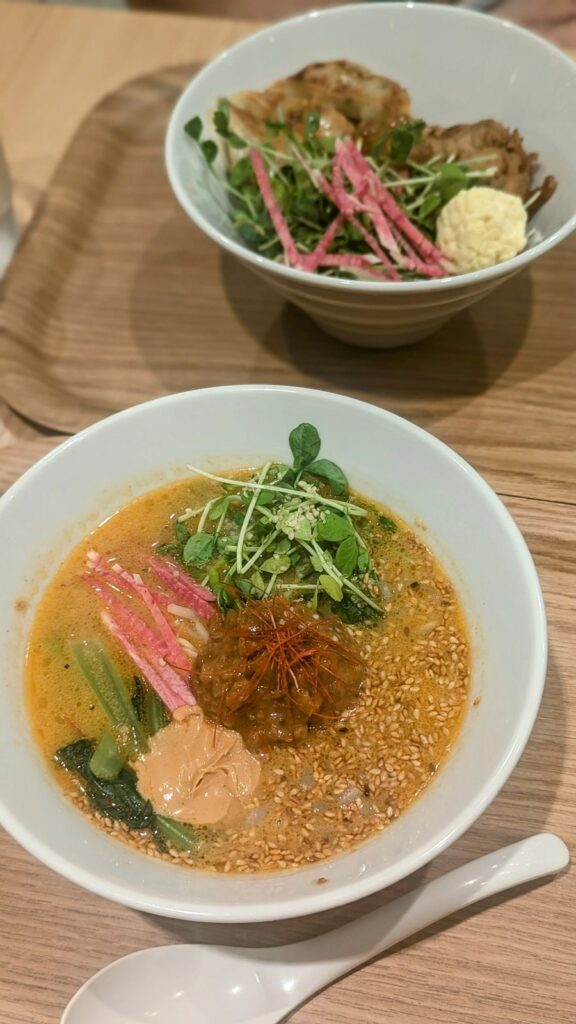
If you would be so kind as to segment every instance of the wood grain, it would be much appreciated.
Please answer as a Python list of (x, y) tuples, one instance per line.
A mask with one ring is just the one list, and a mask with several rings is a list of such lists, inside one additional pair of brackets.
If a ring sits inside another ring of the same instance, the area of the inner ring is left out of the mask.
[[(520, 764), (493, 805), (457, 844), (415, 877), (356, 906), (294, 922), (229, 928), (172, 922), (118, 907), (78, 889), (33, 860), (4, 833), (0, 842), (0, 1024), (56, 1024), (68, 998), (89, 975), (118, 956), (150, 945), (187, 941), (221, 942), (253, 945), (285, 942), (323, 931), (458, 863), (541, 829), (556, 830), (571, 845), (576, 839), (576, 657), (572, 632), (576, 609), (576, 533), (574, 479), (573, 249), (567, 245), (566, 274), (553, 256), (539, 265), (537, 280), (519, 279), (504, 308), (484, 303), (479, 321), (463, 323), (463, 337), (440, 338), (385, 359), (316, 338), (313, 352), (303, 316), (288, 311), (257, 308), (256, 297), (242, 298), (249, 279), (221, 268), (226, 291), (213, 290), (211, 300), (219, 330), (208, 328), (204, 348), (196, 357), (197, 369), (209, 352), (212, 382), (274, 378), (294, 382), (307, 379), (334, 390), (353, 392), (415, 418), (467, 455), (503, 493), (534, 554), (541, 577), (550, 621), (550, 665), (541, 713)], [(571, 1024), (576, 1018), (576, 884), (573, 871), (549, 885), (525, 890), (515, 899), (501, 899), (482, 911), (463, 913), (328, 990), (294, 1016), (295, 1024), (494, 1024)], [(149, 75), (168, 65), (203, 60), (249, 28), (230, 22), (6, 5), (0, 5), (0, 107), (5, 113), (5, 139), (23, 209), (31, 213), (78, 125), (94, 104), (138, 75)], [(0, 490), (61, 438), (58, 434), (41, 431), (0, 404)], [(182, 218), (175, 205), (159, 250), (161, 260), (180, 250), (186, 266), (193, 266), (194, 244), (182, 235)], [(236, 330), (251, 345), (242, 361), (229, 346), (217, 357), (224, 327)], [(168, 294), (193, 311), (193, 301), (178, 282)], [(149, 340), (147, 358), (156, 373), (158, 359)], [(504, 325), (511, 311), (517, 334)], [(152, 261), (145, 277), (149, 286), (155, 267)], [(215, 252), (210, 268), (220, 270)], [(155, 338), (158, 325), (146, 328)]]

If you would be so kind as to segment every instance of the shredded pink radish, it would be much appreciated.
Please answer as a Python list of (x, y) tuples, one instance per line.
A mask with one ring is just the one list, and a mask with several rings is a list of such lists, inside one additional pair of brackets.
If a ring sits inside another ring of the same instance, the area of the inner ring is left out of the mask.
[[(96, 591), (106, 607), (101, 616), (103, 622), (165, 704), (172, 711), (183, 705), (195, 703), (195, 699), (183, 675), (190, 676), (196, 650), (190, 642), (177, 637), (160, 605), (167, 605), (166, 612), (175, 607), (172, 598), (175, 593), (186, 605), (179, 611), (188, 611), (189, 616), (208, 618), (213, 614), (215, 595), (208, 589), (199, 585), (175, 566), (156, 556), (149, 560), (156, 576), (170, 593), (169, 595), (149, 589), (138, 574), (131, 574), (116, 563), (112, 566), (96, 551), (90, 550), (87, 557), (88, 571), (83, 578)], [(137, 598), (150, 615), (152, 625), (145, 621), (130, 605), (131, 598)], [(128, 602), (122, 598), (123, 593), (129, 595)], [(205, 628), (198, 622), (198, 631)]]
[[(292, 147), (292, 153), (307, 172), (313, 184), (329, 198), (339, 212), (314, 251), (308, 255), (297, 254), (298, 263), (292, 264), (313, 272), (322, 266), (353, 266), (381, 279), (401, 280), (397, 268), (409, 270), (430, 278), (445, 277), (447, 272), (445, 256), (408, 218), (351, 139), (338, 141), (332, 163), (332, 182), (310, 165), (296, 146)], [(334, 240), (342, 222), (343, 217), (360, 233), (366, 244), (378, 258), (385, 271), (370, 268), (349, 259), (358, 253), (329, 254), (328, 249)], [(368, 230), (359, 218), (362, 213), (368, 218), (374, 227), (375, 236)], [(325, 261), (324, 256), (345, 256), (346, 261)], [(344, 174), (350, 183), (351, 191), (346, 190)]]
[(424, 259), (442, 265), (445, 258), (443, 253), (433, 245), (409, 219), (373, 170), (352, 140), (338, 142), (336, 148), (336, 155), (352, 185), (356, 186), (362, 181), (368, 181), (373, 184), (376, 196), (383, 211), (398, 228), (413, 244), (416, 249)]
[(175, 666), (184, 670), (189, 670), (190, 666), (188, 661), (177, 641), (175, 634), (151, 591), (144, 584), (138, 575), (132, 575), (116, 562), (111, 569), (97, 552), (91, 551), (88, 557), (89, 565), (93, 572), (110, 584), (133, 594), (141, 599), (148, 610), (159, 632), (163, 646), (162, 655)]
[(168, 708), (173, 711), (184, 705), (194, 705), (196, 701), (187, 684), (170, 665), (159, 662), (152, 663), (147, 656), (147, 652), (143, 652), (137, 648), (119, 623), (110, 612), (101, 612), (101, 619), (110, 632), (124, 649), (145, 678)]
[(266, 207), (284, 251), (288, 263), (294, 267), (299, 267), (301, 263), (301, 258), (273, 192), (266, 170), (262, 156), (258, 150), (250, 149), (249, 155), (259, 188)]
[(186, 604), (202, 618), (209, 619), (214, 613), (213, 603), (216, 599), (214, 594), (207, 588), (202, 586), (172, 563), (157, 556), (153, 556), (148, 559), (148, 563), (157, 577), (173, 595)]
[(403, 256), (404, 264), (406, 268), (427, 277), (434, 278), (441, 278), (445, 276), (445, 271), (436, 264), (427, 263), (422, 260), (408, 241), (400, 232), (396, 226), (392, 224), (391, 229), (398, 243), (404, 251), (405, 255)]
[(322, 257), (326, 255), (330, 246), (334, 240), (345, 219), (343, 214), (339, 213), (334, 219), (324, 234), (311, 254), (302, 257), (305, 269), (313, 273), (321, 264)]
[[(362, 236), (366, 243), (378, 257), (381, 263), (388, 268), (388, 280), (400, 280), (400, 276), (379, 244), (376, 238), (372, 236), (354, 214), (354, 205), (344, 189), (344, 196), (337, 195), (335, 190), (324, 175), (309, 166), (307, 162), (295, 147), (293, 151), (298, 160), (307, 171), (312, 181), (319, 189), (325, 193), (342, 214)], [(343, 202), (340, 206), (339, 198)]]
[(159, 636), (111, 590), (90, 574), (85, 574), (83, 578), (99, 595), (111, 614), (128, 634), (144, 643), (157, 660), (167, 661), (176, 667), (189, 673), (192, 668), (192, 664), (174, 634), (174, 638), (179, 649), (177, 663), (173, 657), (173, 650), (167, 650), (163, 637)]

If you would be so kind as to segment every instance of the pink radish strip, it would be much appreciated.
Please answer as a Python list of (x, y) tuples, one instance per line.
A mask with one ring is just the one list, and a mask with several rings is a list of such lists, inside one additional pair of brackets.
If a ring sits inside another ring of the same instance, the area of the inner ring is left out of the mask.
[(389, 250), (395, 259), (401, 264), (403, 264), (403, 258), (396, 239), (393, 234), (392, 227), (386, 218), (379, 205), (371, 184), (364, 192), (362, 199), (366, 211), (371, 218), (375, 228), (379, 240), (384, 247)]
[[(161, 638), (136, 614), (127, 607), (112, 590), (99, 582), (97, 578), (89, 574), (85, 574), (83, 578), (98, 594), (118, 622), (127, 633), (142, 642), (156, 658), (170, 662), (170, 657), (166, 650), (166, 646)], [(178, 644), (181, 656), (177, 667), (187, 672), (191, 672), (192, 664), (179, 643)]]
[[(333, 161), (332, 168), (332, 183), (334, 190), (334, 201), (339, 208), (362, 234), (365, 240), (377, 255), (384, 266), (391, 270), (397, 280), (398, 276), (388, 255), (384, 249), (388, 249), (397, 261), (402, 265), (402, 256), (392, 235), (389, 226), (376, 201), (366, 193), (368, 189), (365, 183), (351, 193), (346, 191), (343, 180), (341, 167), (336, 156)], [(378, 240), (365, 229), (363, 224), (356, 218), (355, 213), (367, 213), (374, 226)], [(378, 239), (385, 248), (379, 248)]]
[(361, 181), (367, 180), (373, 184), (379, 202), (384, 212), (408, 238), (422, 257), (441, 266), (445, 258), (444, 254), (431, 243), (407, 217), (357, 148), (351, 140), (338, 143), (336, 148), (338, 157), (341, 161), (343, 167), (353, 186), (357, 185)]
[(168, 560), (155, 555), (148, 558), (148, 563), (154, 570), (163, 569), (168, 570), (171, 578), (180, 580), (185, 587), (189, 590), (191, 594), (207, 602), (216, 602), (216, 595), (207, 587), (199, 583), (182, 570), (176, 565)]
[(196, 703), (195, 698), (186, 684), (172, 667), (168, 665), (155, 665), (150, 662), (147, 657), (136, 648), (121, 626), (109, 612), (102, 612), (101, 617), (102, 621), (111, 633), (121, 645), (145, 678), (168, 708), (172, 711), (184, 705), (192, 705)]
[(336, 236), (345, 219), (343, 215), (339, 213), (329, 226), (311, 254), (302, 257), (306, 269), (313, 273), (317, 269), (323, 256), (325, 255)]
[(340, 206), (336, 192), (332, 186), (322, 174), (309, 166), (298, 150), (294, 147), (293, 152), (308, 173), (313, 183), (324, 192), (345, 217), (359, 232), (366, 243), (378, 257), (380, 261), (388, 270), (388, 280), (399, 280), (400, 276), (396, 270), (391, 264), (389, 258), (372, 235), (368, 232), (352, 211), (353, 202), (351, 196), (344, 191), (345, 199), (343, 199), (344, 209)]
[(139, 578), (130, 574), (117, 563), (111, 569), (105, 562), (101, 555), (96, 552), (89, 552), (89, 564), (92, 570), (112, 585), (118, 585), (122, 589), (126, 589), (140, 598), (148, 609), (159, 631), (165, 648), (164, 656), (177, 667), (188, 671), (190, 667), (187, 659), (177, 640), (176, 636), (153, 595)]
[(284, 251), (288, 264), (301, 269), (302, 261), (285, 220), (273, 192), (262, 157), (258, 150), (250, 149), (249, 156), (263, 200)]
[(171, 592), (200, 616), (205, 619), (209, 619), (214, 613), (215, 609), (212, 603), (216, 600), (215, 596), (208, 588), (201, 586), (180, 570), (174, 564), (156, 556), (148, 558), (148, 563), (158, 578)]
[(406, 255), (403, 255), (404, 265), (407, 269), (431, 278), (441, 278), (446, 276), (446, 272), (437, 265), (423, 262), (406, 238), (402, 236), (398, 228), (393, 223), (392, 230), (398, 242)]

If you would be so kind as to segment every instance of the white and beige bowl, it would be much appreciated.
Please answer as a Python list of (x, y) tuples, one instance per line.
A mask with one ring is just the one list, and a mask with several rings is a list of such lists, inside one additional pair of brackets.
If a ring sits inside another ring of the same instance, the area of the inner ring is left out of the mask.
[[(539, 584), (531, 557), (515, 524), (495, 494), (474, 470), (435, 438), (403, 419), (369, 405), (342, 396), (285, 387), (247, 386), (215, 388), (166, 397), (112, 416), (73, 437), (31, 469), (0, 500), (0, 533), (3, 537), (0, 636), (0, 821), (30, 853), (77, 884), (128, 906), (166, 916), (211, 921), (261, 921), (299, 916), (348, 903), (389, 885), (421, 867), (465, 831), (486, 808), (510, 774), (527, 741), (539, 706), (546, 666), (546, 624)], [(95, 828), (61, 792), (34, 743), (24, 701), (23, 669), (27, 632), (48, 577), (90, 528), (138, 493), (187, 474), (186, 463), (208, 468), (255, 465), (269, 458), (289, 457), (288, 432), (301, 421), (315, 422), (323, 441), (322, 453), (344, 466), (354, 487), (391, 507), (421, 534), (451, 574), (462, 598), (471, 631), (473, 662), (471, 704), (455, 749), (428, 789), (395, 823), (356, 850), (298, 870), (250, 876), (215, 875), (178, 867), (141, 855)]]
[[(437, 5), (404, 3), (365, 3), (314, 12), (280, 23), (245, 40), (217, 57), (187, 85), (171, 116), (166, 139), (166, 163), (170, 183), (182, 207), (199, 228), (337, 338), (356, 345), (386, 347), (411, 343), (429, 335), (457, 312), (473, 304), (558, 243), (576, 228), (576, 64), (553, 46), (525, 30), (489, 16)], [(229, 220), (227, 195), (209, 172), (193, 141), (182, 130), (187, 120), (199, 114), (209, 126), (215, 101), (242, 89), (262, 89), (279, 78), (296, 72), (308, 63), (345, 58), (399, 81), (410, 93), (414, 115), (441, 126), (493, 118), (521, 132), (528, 150), (540, 153), (539, 175), (554, 174), (558, 181), (557, 194), (531, 221), (540, 238), (516, 257), (491, 268), (443, 280), (399, 283), (361, 282), (308, 274), (269, 260), (247, 249), (236, 237)]]

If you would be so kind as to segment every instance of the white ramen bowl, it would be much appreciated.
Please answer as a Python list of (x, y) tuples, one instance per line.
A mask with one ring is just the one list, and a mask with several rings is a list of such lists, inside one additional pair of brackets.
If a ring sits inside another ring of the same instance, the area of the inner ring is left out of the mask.
[[(480, 476), (448, 447), (406, 420), (365, 403), (320, 391), (258, 385), (214, 388), (165, 397), (111, 416), (73, 437), (30, 469), (0, 500), (0, 535), (4, 538), (0, 595), (1, 676), (0, 705), (0, 821), (29, 852), (66, 878), (98, 894), (137, 909), (171, 917), (219, 922), (272, 920), (303, 915), (350, 902), (396, 882), (432, 859), (469, 827), (493, 799), (510, 774), (528, 739), (540, 702), (546, 666), (546, 622), (538, 578), (525, 542), (504, 506)], [(447, 569), (461, 595), (472, 635), (473, 665), (470, 708), (453, 754), (422, 796), (391, 826), (355, 850), (295, 871), (233, 877), (180, 868), (146, 857), (94, 827), (61, 792), (33, 739), (24, 700), (23, 675), (27, 634), (39, 599), (52, 573), (89, 530), (135, 496), (167, 481), (187, 476), (186, 463), (214, 469), (240, 467), (289, 456), (288, 433), (300, 421), (311, 421), (320, 429), (323, 456), (337, 460), (348, 473), (353, 487), (388, 505), (416, 529)]]
[[(306, 311), (327, 332), (344, 341), (363, 346), (391, 347), (416, 341), (432, 333), (457, 312), (473, 304), (566, 237), (576, 226), (576, 64), (551, 44), (510, 23), (469, 11), (433, 4), (367, 3), (326, 9), (276, 24), (229, 49), (206, 66), (186, 87), (170, 118), (165, 149), (168, 177), (180, 205), (201, 230), (283, 296)], [(530, 222), (540, 237), (519, 255), (496, 266), (443, 280), (388, 283), (336, 279), (293, 269), (249, 251), (237, 237), (228, 218), (229, 200), (222, 185), (210, 174), (194, 142), (183, 132), (184, 123), (199, 114), (209, 129), (215, 101), (243, 89), (259, 90), (313, 62), (345, 58), (400, 82), (411, 95), (413, 115), (443, 126), (494, 118), (524, 135), (526, 150), (540, 153), (539, 178), (553, 173), (559, 182), (556, 194)]]

